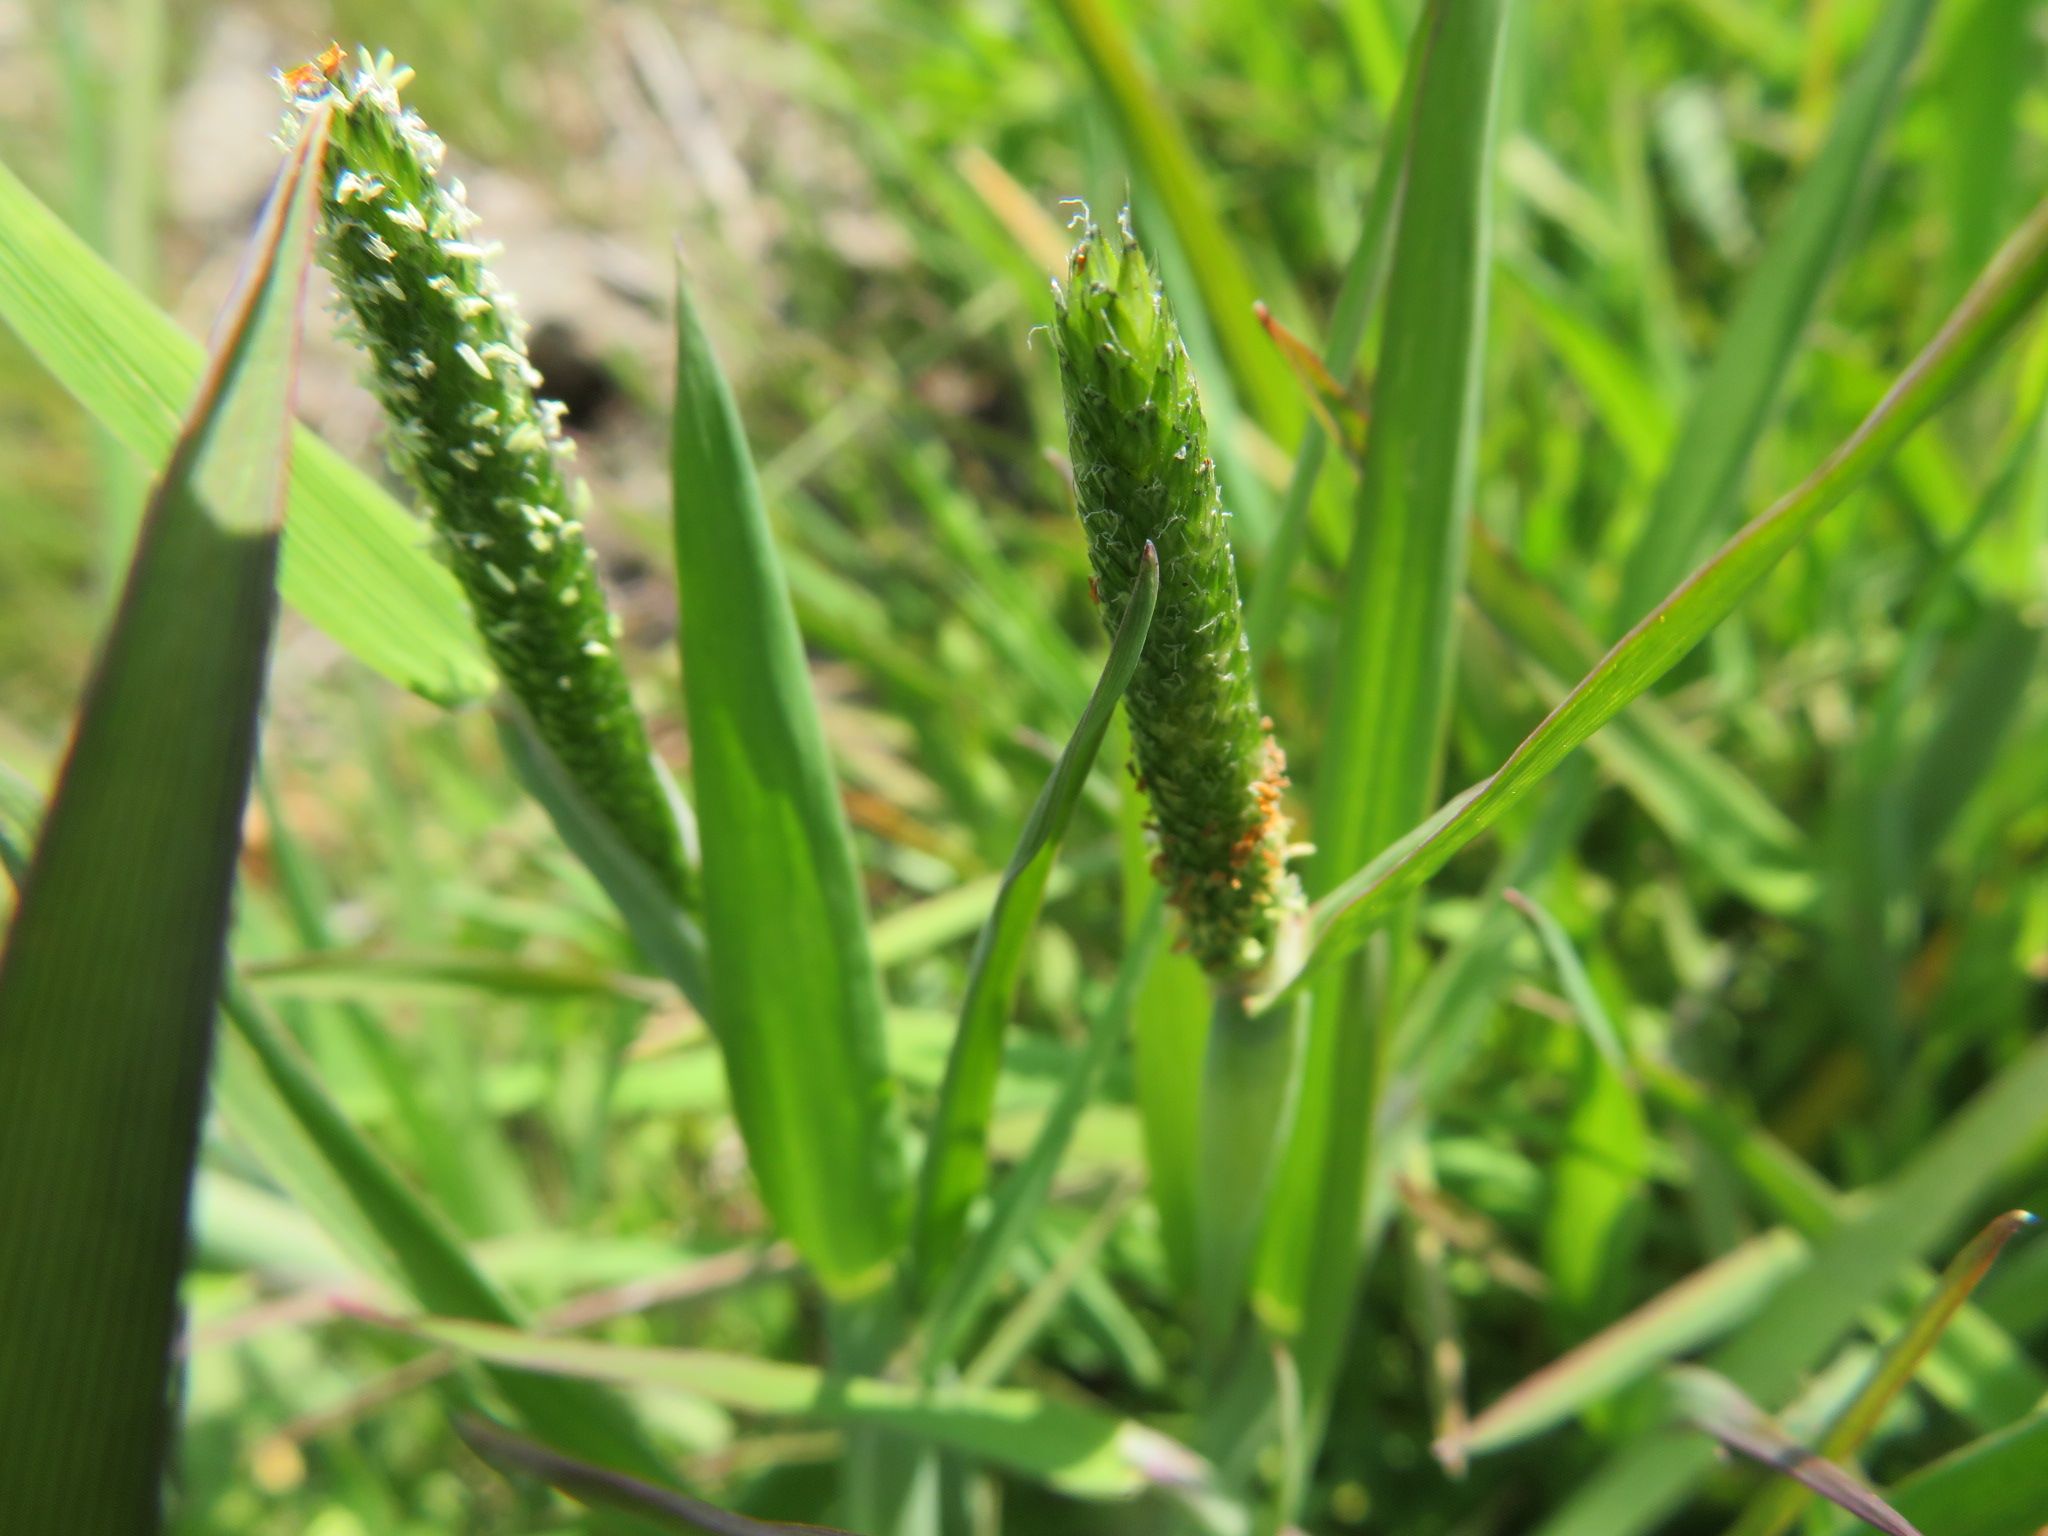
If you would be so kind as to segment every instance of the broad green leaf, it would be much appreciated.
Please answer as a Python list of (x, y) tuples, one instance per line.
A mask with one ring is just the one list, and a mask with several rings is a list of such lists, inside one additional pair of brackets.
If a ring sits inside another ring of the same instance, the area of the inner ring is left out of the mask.
[(0, 1334), (0, 1529), (150, 1532), (160, 1527), (162, 1466), (170, 1441), (171, 1365), (188, 1211), (238, 851), (275, 612), (278, 533), (290, 452), (289, 416), (327, 117), (319, 115), (273, 185), (192, 407), (149, 504), (120, 604), (97, 661), (0, 961), (0, 1290), (14, 1323)]
[[(1904, 1279), (1911, 1261), (1945, 1238), (2012, 1156), (2038, 1139), (2040, 1105), (2048, 1100), (2048, 1040), (2036, 1040), (1933, 1135), (1910, 1163), (1814, 1247), (1811, 1260), (1780, 1286), (1763, 1309), (1707, 1362), (1754, 1401), (1784, 1400), (1865, 1309)], [(1711, 1463), (1712, 1452), (1701, 1445), (1647, 1438), (1629, 1443), (1539, 1529), (1542, 1536), (1631, 1536), (1654, 1529), (1683, 1503), (1690, 1488)]]
[[(1421, 817), (1437, 792), (1452, 679), (1453, 623), (1464, 571), (1478, 437), (1480, 366), (1487, 309), (1494, 134), (1508, 7), (1494, 0), (1434, 7), (1418, 23), (1436, 33), (1420, 59), (1407, 181), (1392, 255), (1374, 394), (1378, 405), (1362, 468), (1327, 706), (1313, 827), (1312, 879), (1326, 885)], [(1296, 1337), (1306, 1401), (1319, 1405), (1335, 1375), (1350, 1318), (1383, 1030), (1348, 975), (1332, 974), (1314, 994), (1300, 1107), (1277, 1180), (1254, 1292), (1259, 1314), (1285, 1336)]]
[[(233, 1032), (225, 1053), (222, 1099), (232, 1125), (252, 1134), (272, 1176), (293, 1193), (351, 1259), (390, 1281), (419, 1306), (441, 1314), (516, 1327), (525, 1321), (518, 1308), (481, 1273), (447, 1221), (419, 1195), (335, 1105), (305, 1063), (252, 999), (231, 986), (224, 1007)], [(490, 1372), (497, 1390), (529, 1429), (560, 1451), (671, 1485), (675, 1479), (622, 1402), (590, 1383), (558, 1380), (512, 1368)]]
[[(1953, 1261), (1886, 1348), (1867, 1380), (1815, 1447), (1822, 1459), (1840, 1462), (1852, 1457), (1876, 1428), (1890, 1402), (1912, 1379), (1934, 1345), (2011, 1238), (2037, 1220), (2030, 1212), (2011, 1211), (1993, 1220)], [(1791, 1527), (1807, 1502), (1799, 1482), (1768, 1485), (1752, 1502), (1731, 1532), (1731, 1536), (1775, 1536)]]
[[(487, 695), (495, 685), (454, 581), (426, 552), (424, 530), (370, 480), (301, 427), (295, 431), (279, 589), (286, 600), (369, 666), (425, 697), (450, 704)], [(148, 461), (169, 452), (202, 366), (202, 350), (39, 203), (11, 171), (0, 165), (0, 316), (99, 424), (132, 453)]]
[(1756, 517), (1614, 646), (1493, 775), (1465, 791), (1318, 902), (1311, 919), (1311, 948), (1318, 963), (1335, 959), (1398, 909), (1400, 903), (1594, 732), (1672, 667), (1794, 547), (2002, 344), (2048, 284), (2048, 206), (2024, 224), (1939, 332), (1849, 438), (1800, 484)]
[(938, 1284), (952, 1265), (970, 1207), (987, 1184), (987, 1133), (1001, 1062), (1003, 1037), (1050, 873), (1118, 704), (1137, 667), (1159, 592), (1160, 570), (1156, 552), (1149, 542), (1104, 671), (1053, 771), (1029, 814), (969, 963), (966, 994), (924, 1160), (914, 1235), (913, 1267), (920, 1291)]
[(1623, 578), (1619, 618), (1633, 621), (1685, 574), (1730, 508), (1740, 504), (1740, 474), (1780, 392), (1786, 369), (1847, 237), (1859, 192), (1869, 179), (1874, 148), (1899, 98), (1901, 77), (1913, 56), (1934, 0), (1890, 0), (1872, 35), (1853, 79), (1844, 90), (1827, 141), (1805, 174), (1751, 270), (1687, 416)]
[(1207, 1472), (1199, 1458), (1172, 1440), (1115, 1415), (1019, 1388), (925, 1388), (893, 1380), (829, 1374), (814, 1367), (711, 1351), (636, 1347), (524, 1335), (511, 1329), (437, 1319), (410, 1321), (367, 1318), (508, 1367), (609, 1382), (638, 1389), (682, 1392), (740, 1412), (809, 1419), (856, 1428), (881, 1429), (1045, 1484), (1079, 1499), (1128, 1499), (1152, 1486), (1201, 1485)]
[(1870, 1489), (1840, 1467), (1806, 1449), (1776, 1421), (1750, 1401), (1734, 1384), (1710, 1371), (1695, 1367), (1680, 1367), (1668, 1378), (1677, 1409), (1685, 1420), (1731, 1450), (1748, 1457), (1792, 1481), (1792, 1485), (1817, 1492), (1889, 1536), (1920, 1536), (1919, 1532)]
[(717, 1508), (674, 1491), (599, 1466), (569, 1458), (473, 1415), (457, 1422), (462, 1437), (480, 1456), (504, 1469), (535, 1477), (589, 1505), (628, 1511), (664, 1529), (713, 1536), (788, 1536), (792, 1533), (816, 1533), (820, 1536), (847, 1536), (824, 1527), (757, 1520)]
[(891, 1279), (904, 1226), (901, 1149), (882, 1047), (882, 1004), (850, 838), (812, 693), (803, 648), (736, 406), (681, 286), (673, 433), (674, 536), (681, 611), (680, 646), (702, 849), (710, 1021), (718, 1036), (750, 1164), (779, 1226), (835, 1296), (850, 1299), (875, 1293)]

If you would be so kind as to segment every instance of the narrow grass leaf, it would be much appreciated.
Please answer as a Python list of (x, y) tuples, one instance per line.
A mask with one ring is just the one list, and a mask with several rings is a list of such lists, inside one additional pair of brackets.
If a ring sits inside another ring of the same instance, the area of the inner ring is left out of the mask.
[[(1812, 1258), (1774, 1292), (1769, 1301), (1708, 1363), (1754, 1400), (1783, 1400), (1794, 1391), (1803, 1373), (1816, 1367), (1855, 1319), (1910, 1273), (1911, 1260), (1942, 1239), (2014, 1155), (2038, 1139), (2040, 1103), (2048, 1100), (2048, 1039), (2032, 1043), (1934, 1133), (1914, 1159), (1814, 1247)], [(1667, 1438), (1632, 1442), (1580, 1487), (1570, 1501), (1540, 1528), (1541, 1536), (1630, 1536), (1651, 1530), (1676, 1510), (1712, 1458), (1702, 1447)]]
[[(1814, 852), (1804, 835), (1733, 762), (1696, 740), (1654, 695), (1640, 697), (1614, 720), (1612, 729), (1593, 736), (1589, 749), (1607, 772), (1677, 846), (1762, 910), (1789, 916), (1810, 911), (1818, 894)], [(1580, 677), (1599, 661), (1599, 648), (1574, 615), (1521, 566), (1495, 535), (1475, 526), (1470, 560), (1471, 594), (1479, 610), (1522, 653), (1524, 671), (1549, 705), (1568, 693), (1568, 679)]]
[[(371, 668), (428, 698), (450, 704), (486, 695), (496, 685), (453, 580), (428, 553), (423, 530), (363, 473), (359, 472), (302, 427), (295, 434), (279, 587), (284, 599)], [(202, 349), (34, 198), (13, 173), (0, 165), (0, 316), (89, 414), (131, 453), (156, 461), (169, 451), (202, 368)]]
[(1712, 536), (1716, 520), (1739, 501), (1740, 475), (1780, 392), (1788, 366), (1846, 239), (1861, 189), (1868, 182), (1877, 144), (1901, 94), (1901, 86), (1934, 0), (1891, 0), (1874, 28), (1855, 75), (1844, 89), (1828, 138), (1780, 218), (1746, 282), (1687, 416), (1622, 581), (1621, 618), (1633, 620), (1680, 578)]
[(0, 961), (0, 1291), (15, 1322), (0, 1337), (0, 1529), (153, 1532), (161, 1523), (160, 1481), (171, 1432), (171, 1342), (237, 854), (275, 612), (277, 545), (290, 446), (290, 412), (326, 118), (318, 118), (271, 190), (188, 417), (152, 496), (117, 614), (97, 661)]
[(736, 406), (688, 300), (678, 285), (678, 370), (673, 425), (674, 530), (685, 695), (700, 827), (711, 1011), (753, 1171), (781, 1231), (797, 1246), (829, 1292), (850, 1299), (878, 1291), (893, 1275), (905, 1220), (900, 1141), (882, 1046), (882, 1004), (851, 842), (811, 688), (803, 647)]
[[(676, 897), (621, 837), (612, 821), (591, 803), (515, 702), (505, 698), (493, 711), (501, 746), (522, 785), (546, 811), (565, 844), (604, 889), (647, 961), (669, 979), (700, 1013), (709, 1013), (708, 976), (703, 934), (696, 920), (678, 907)], [(680, 816), (692, 862), (696, 856), (694, 820)]]
[[(2010, 1211), (1994, 1219), (1957, 1255), (1884, 1351), (1865, 1383), (1815, 1446), (1821, 1459), (1840, 1462), (1853, 1456), (1877, 1426), (1885, 1410), (1918, 1371), (1934, 1345), (2012, 1237), (2037, 1222), (2027, 1211)], [(1806, 1502), (1799, 1483), (1768, 1485), (1751, 1503), (1731, 1531), (1731, 1536), (1775, 1536), (1793, 1526)]]
[(970, 1206), (987, 1184), (987, 1130), (1000, 1069), (1003, 1037), (1048, 879), (1118, 703), (1137, 668), (1159, 593), (1160, 569), (1157, 553), (1149, 542), (1103, 672), (1069, 740), (1030, 813), (970, 960), (966, 993), (923, 1165), (913, 1261), (920, 1289), (940, 1282), (956, 1253)]
[(1571, 1104), (1555, 1161), (1543, 1237), (1544, 1266), (1554, 1307), (1571, 1335), (1611, 1316), (1626, 1287), (1640, 1241), (1643, 1195), (1652, 1155), (1650, 1135), (1627, 1050), (1567, 932), (1546, 907), (1512, 887), (1504, 897), (1532, 924), (1585, 1038)]
[[(1416, 81), (1412, 154), (1392, 256), (1374, 395), (1378, 405), (1363, 463), (1329, 690), (1312, 834), (1317, 847), (1311, 877), (1325, 885), (1420, 818), (1437, 792), (1452, 679), (1452, 640), (1476, 467), (1480, 372), (1490, 265), (1494, 135), (1508, 7), (1494, 0), (1476, 0), (1429, 10), (1420, 23), (1434, 29)], [(1376, 1078), (1383, 1031), (1341, 976), (1314, 994), (1299, 1111), (1275, 1184), (1254, 1294), (1261, 1316), (1285, 1334), (1302, 1333), (1297, 1358), (1313, 1412), (1338, 1363), (1359, 1261), (1358, 1230), (1376, 1104), (1353, 1097)]]
[(638, 1389), (677, 1391), (741, 1412), (884, 1430), (1035, 1480), (1080, 1499), (1111, 1500), (1131, 1497), (1154, 1485), (1200, 1484), (1206, 1476), (1202, 1461), (1176, 1442), (1112, 1414), (1026, 1390), (930, 1388), (877, 1378), (829, 1374), (815, 1367), (710, 1351), (634, 1347), (527, 1335), (506, 1328), (435, 1319), (411, 1322), (364, 1317), (508, 1367), (610, 1382)]
[[(1346, 264), (1320, 363), (1326, 374), (1340, 381), (1350, 376), (1365, 339), (1368, 323), (1383, 289), (1410, 168), (1417, 92), (1425, 59), (1438, 31), (1436, 13), (1444, 0), (1429, 0), (1411, 36), (1408, 55), (1361, 229)], [(1253, 575), (1246, 610), (1246, 628), (1255, 646), (1270, 648), (1278, 643), (1278, 629), (1286, 613), (1295, 570), (1308, 540), (1311, 505), (1332, 438), (1327, 426), (1304, 433), (1273, 534)], [(1331, 409), (1339, 446), (1365, 443), (1365, 420)]]
[(1093, 1272), (1105, 1246), (1114, 1237), (1140, 1190), (1135, 1182), (1127, 1180), (1114, 1186), (1083, 1230), (1061, 1248), (1055, 1261), (994, 1329), (986, 1343), (962, 1373), (961, 1382), (968, 1387), (988, 1387), (1000, 1382), (1024, 1359), (1062, 1305), (1072, 1297), (1087, 1275)]
[(1751, 1315), (1762, 1301), (1805, 1260), (1809, 1248), (1795, 1233), (1775, 1228), (1716, 1259), (1509, 1390), (1455, 1434), (1437, 1443), (1435, 1453), (1449, 1464), (1504, 1448), (1569, 1420), (1586, 1407), (1639, 1380), (1724, 1333)]
[(536, 1478), (588, 1505), (631, 1512), (662, 1529), (706, 1536), (789, 1536), (793, 1533), (815, 1533), (819, 1536), (848, 1536), (826, 1527), (757, 1520), (721, 1509), (669, 1489), (564, 1455), (474, 1415), (458, 1420), (457, 1430), (474, 1451), (500, 1469)]
[(1601, 1059), (1619, 1076), (1630, 1071), (1628, 1054), (1617, 1029), (1595, 990), (1575, 945), (1554, 916), (1539, 902), (1516, 888), (1505, 892), (1505, 900), (1526, 919), (1536, 935), (1581, 1028)]
[[(1644, 1061), (1644, 1086), (1664, 1109), (1683, 1118), (1701, 1139), (1727, 1161), (1761, 1207), (1812, 1243), (1835, 1231), (1852, 1208), (1826, 1180), (1782, 1144), (1723, 1107), (1715, 1095), (1659, 1060)], [(1978, 1307), (1964, 1304), (1934, 1344), (1922, 1376), (1932, 1396), (1980, 1430), (1991, 1430), (2025, 1413), (2048, 1396), (2048, 1376), (2011, 1332)], [(1916, 1262), (1908, 1268), (1899, 1292), (1911, 1306), (1937, 1291), (1940, 1281), (1935, 1274)], [(1904, 1325), (1890, 1298), (1872, 1313), (1873, 1326), (1889, 1331)]]
[(667, 994), (663, 982), (579, 966), (532, 963), (515, 955), (476, 951), (441, 954), (381, 954), (362, 950), (308, 951), (284, 958), (246, 963), (241, 970), (242, 980), (259, 996), (305, 1000), (349, 999), (406, 1003), (455, 1000), (482, 1003), (495, 999), (541, 1002), (571, 1000), (652, 1003)]
[(1155, 890), (1139, 929), (1128, 939), (1112, 990), (1091, 1022), (1086, 1043), (1074, 1059), (1057, 1097), (1030, 1149), (997, 1188), (987, 1221), (974, 1233), (929, 1310), (924, 1350), (928, 1370), (950, 1360), (963, 1331), (975, 1318), (1041, 1209), (1083, 1112), (1094, 1097), (1112, 1055), (1125, 1036), (1137, 992), (1159, 952), (1165, 928), (1163, 896)]
[[(326, 1228), (352, 1259), (374, 1273), (387, 1276), (415, 1303), (438, 1313), (517, 1327), (525, 1320), (516, 1307), (479, 1271), (446, 1220), (417, 1193), (338, 1108), (278, 1029), (245, 993), (230, 987), (224, 1007), (238, 1045), (256, 1072), (242, 1072), (226, 1102), (232, 1120), (268, 1127), (267, 1149), (286, 1154), (268, 1170), (297, 1195), (310, 1188), (316, 1197), (307, 1207)], [(493, 1383), (528, 1428), (559, 1450), (667, 1484), (673, 1477), (621, 1401), (588, 1383), (558, 1380), (513, 1369), (492, 1370)]]
[(1921, 1536), (1917, 1529), (1844, 1469), (1811, 1452), (1725, 1378), (1698, 1367), (1681, 1367), (1670, 1373), (1669, 1382), (1678, 1412), (1685, 1420), (1731, 1450), (1748, 1457), (1847, 1510), (1889, 1536)]
[(1831, 510), (1871, 473), (2005, 341), (2048, 283), (2048, 206), (2030, 216), (1940, 331), (1859, 426), (1809, 477), (1753, 520), (1618, 642), (1503, 764), (1318, 902), (1311, 919), (1311, 948), (1318, 963), (1334, 959), (1352, 946), (1564, 758), (1686, 654)]

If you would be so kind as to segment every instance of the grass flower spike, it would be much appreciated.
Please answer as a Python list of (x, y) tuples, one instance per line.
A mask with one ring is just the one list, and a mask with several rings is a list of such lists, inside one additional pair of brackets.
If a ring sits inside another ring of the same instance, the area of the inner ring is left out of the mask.
[(486, 265), (494, 250), (480, 241), (461, 183), (438, 178), (444, 146), (399, 98), (411, 72), (365, 52), (353, 68), (334, 50), (281, 77), (291, 104), (284, 136), (291, 138), (303, 113), (324, 101), (336, 107), (323, 197), (323, 251), (345, 309), (342, 329), (368, 351), (371, 383), (388, 420), (388, 447), (396, 467), (422, 495), (496, 667), (584, 794), (679, 897), (686, 891), (686, 867), (675, 813), (654, 768), (644, 727), (612, 647), (616, 632), (579, 519), (587, 492), (564, 468), (573, 446), (561, 430), (562, 406), (535, 393), (543, 381), (527, 357), (524, 323)]
[(1159, 551), (1161, 586), (1150, 636), (1126, 697), (1140, 783), (1150, 797), (1158, 845), (1155, 865), (1183, 919), (1187, 946), (1212, 977), (1231, 987), (1248, 984), (1270, 960), (1284, 923), (1302, 906), (1298, 884), (1287, 869), (1288, 823), (1279, 802), (1286, 782), (1284, 758), (1257, 703), (1221, 493), (1199, 395), (1173, 315), (1125, 219), (1108, 238), (1083, 213), (1084, 235), (1071, 254), (1067, 284), (1055, 286), (1055, 325), (1077, 495), (1106, 625), (1115, 633), (1149, 539)]

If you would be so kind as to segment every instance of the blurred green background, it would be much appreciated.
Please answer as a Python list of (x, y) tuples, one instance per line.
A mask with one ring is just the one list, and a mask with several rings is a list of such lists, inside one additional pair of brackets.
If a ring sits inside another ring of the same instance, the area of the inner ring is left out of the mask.
[[(1409, 0), (511, 1), (3, 0), (0, 13), (0, 157), (192, 331), (203, 334), (276, 162), (272, 73), (336, 38), (395, 50), (495, 240), (597, 495), (591, 525), (660, 748), (683, 767), (664, 521), (668, 263), (678, 247), (752, 429), (863, 856), (913, 1108), (936, 1082), (977, 912), (1100, 655), (1049, 348), (1037, 344), (1072, 197), (1111, 211), (1128, 196), (1177, 296), (1218, 433), (1247, 567), (1272, 524), (1303, 414), (1195, 300), (1217, 277), (1189, 259), (1063, 15), (1121, 18), (1159, 123), (1178, 122), (1251, 290), (1300, 335), (1321, 338), (1370, 193), (1413, 8)], [(1606, 755), (1593, 817), (1543, 889), (1622, 1028), (1661, 1045), (1838, 1187), (1897, 1173), (2043, 1025), (2048, 993), (2048, 683), (2039, 664), (2048, 580), (2047, 347), (2035, 333), (1785, 565), (1664, 692), (1678, 724), (1764, 792), (1770, 860), (1749, 861)], [(604, 899), (509, 782), (486, 718), (442, 713), (377, 681), (288, 614), (274, 661), (261, 806), (252, 814), (236, 952), (350, 1111), (455, 1221), (487, 1267), (542, 1312), (575, 1297), (622, 1314), (608, 1336), (816, 1358), (817, 1308), (766, 1237), (700, 1021), (640, 975)], [(1590, 0), (1521, 6), (1508, 45), (1477, 508), (1576, 625), (1605, 641), (1678, 424), (1883, 7), (1874, 0)], [(1592, 1258), (1552, 1218), (1573, 1154), (1578, 1037), (1535, 943), (1516, 929), (1509, 985), (1468, 1002), (1456, 1049), (1431, 1064), (1428, 1151), (1369, 1283), (1308, 1522), (1316, 1529), (1506, 1534), (1530, 1529), (1644, 1422), (1629, 1399), (1451, 1481), (1427, 1453), (1447, 1409), (1436, 1353), (1450, 1312), (1459, 1399), (1477, 1405), (1771, 1221), (1752, 1189), (1686, 1126), (1659, 1115)], [(250, 1146), (216, 1123), (202, 1164), (177, 1529), (187, 1533), (541, 1532), (579, 1529), (570, 1507), (506, 1485), (461, 1447), (420, 1385), (433, 1357), (332, 1321), (349, 1267)], [(1748, 510), (1798, 479), (1851, 428), (2048, 181), (2047, 7), (2009, 0), (1936, 5), (1830, 281), (1743, 482)], [(0, 340), (0, 763), (47, 778), (122, 565), (144, 481), (8, 336)], [(1150, 1209), (1140, 1202), (1021, 1376), (1066, 1381), (1171, 1424), (1190, 1356)], [(1115, 823), (1105, 782), (1036, 939), (997, 1142), (1027, 1137), (1116, 952)], [(814, 1515), (836, 1438), (647, 1398), (692, 1477), (763, 1514)], [(1478, 613), (1465, 626), (1448, 785), (1490, 770), (1548, 702), (1529, 646)], [(1324, 548), (1264, 662), (1266, 701), (1299, 766), (1314, 771), (1320, 657), (1339, 584)], [(1088, 1116), (1037, 1263), (1143, 1164), (1127, 1071)], [(347, 350), (320, 333), (309, 343), (301, 414), (358, 460), (377, 462), (375, 413)], [(1930, 1397), (1901, 1405), (1872, 1465), (1895, 1474), (1970, 1438), (1968, 1419)], [(2048, 1244), (1993, 1277), (1985, 1307), (2038, 1355), (2048, 1336)], [(1425, 941), (1449, 946), (1484, 919), (1490, 853), (1454, 864), (1422, 916)], [(1006, 1530), (1143, 1530), (1145, 1515), (1064, 1508), (1012, 1487)], [(1980, 1213), (2045, 1198), (2048, 1105), (2033, 1144), (1987, 1178)]]

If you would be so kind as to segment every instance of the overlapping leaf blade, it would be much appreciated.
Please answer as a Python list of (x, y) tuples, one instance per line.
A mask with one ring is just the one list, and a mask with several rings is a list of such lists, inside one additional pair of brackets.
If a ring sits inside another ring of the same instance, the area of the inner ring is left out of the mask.
[[(426, 697), (450, 703), (486, 695), (495, 684), (453, 579), (427, 553), (424, 531), (369, 479), (301, 427), (294, 433), (286, 536), (279, 580), (282, 596), (369, 666)], [(58, 380), (115, 439), (144, 460), (159, 460), (170, 448), (202, 365), (201, 349), (38, 202), (10, 171), (0, 166), (0, 314)]]
[(701, 839), (711, 1021), (723, 1049), (736, 1112), (755, 1174), (778, 1224), (831, 1292), (848, 1299), (871, 1295), (890, 1280), (905, 1224), (901, 1151), (882, 1051), (882, 1006), (853, 851), (810, 685), (803, 647), (737, 409), (693, 310), (678, 289), (678, 358), (673, 430), (674, 537), (681, 610), (680, 642)]
[[(1437, 30), (1431, 46), (1415, 50), (1421, 68), (1407, 185), (1395, 241), (1375, 392), (1380, 405), (1366, 448), (1331, 684), (1313, 830), (1318, 850), (1311, 874), (1325, 885), (1413, 823), (1436, 795), (1449, 702), (1454, 608), (1464, 580), (1466, 530), (1476, 469), (1480, 360), (1487, 307), (1493, 146), (1507, 6), (1483, 1), (1431, 8), (1418, 24)], [(1356, 1246), (1382, 1031), (1346, 977), (1334, 973), (1313, 1000), (1304, 1085), (1294, 1136), (1283, 1157), (1255, 1290), (1256, 1305), (1270, 1324), (1303, 1337), (1300, 1359), (1310, 1402), (1321, 1398), (1341, 1350), (1358, 1260)]]
[(1137, 667), (1159, 593), (1160, 571), (1157, 553), (1149, 543), (1103, 673), (1067, 745), (1029, 815), (971, 959), (961, 1017), (925, 1156), (917, 1221), (915, 1265), (921, 1284), (931, 1286), (949, 1267), (971, 1204), (987, 1183), (987, 1131), (1000, 1069), (1003, 1034), (1047, 881), (1116, 708)]
[(151, 500), (123, 597), (93, 675), (0, 963), (0, 1288), (14, 1323), (0, 1333), (0, 1528), (147, 1532), (159, 1526), (159, 1482), (169, 1438), (170, 1364), (192, 1168), (197, 1146), (235, 868), (274, 617), (278, 534), (290, 448), (290, 410), (326, 118), (317, 118), (273, 189), (189, 415)]
[(1795, 546), (2004, 342), (2048, 284), (2048, 208), (2032, 215), (1941, 330), (1851, 436), (1803, 482), (1754, 519), (1615, 645), (1494, 774), (1461, 794), (1319, 902), (1313, 921), (1316, 959), (1327, 962), (1350, 948), (1461, 848), (1497, 822), (1506, 809), (1629, 702), (1671, 668)]

